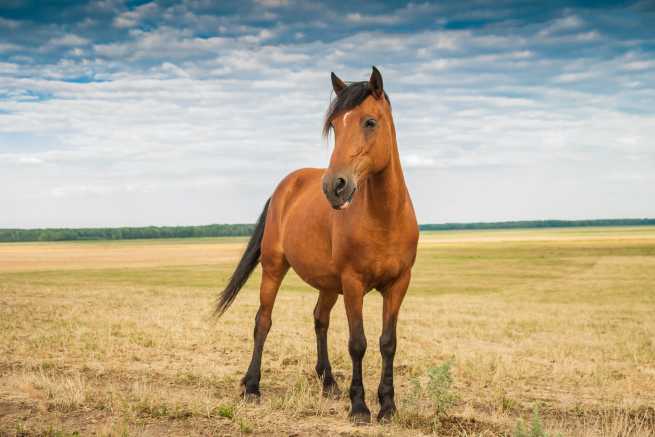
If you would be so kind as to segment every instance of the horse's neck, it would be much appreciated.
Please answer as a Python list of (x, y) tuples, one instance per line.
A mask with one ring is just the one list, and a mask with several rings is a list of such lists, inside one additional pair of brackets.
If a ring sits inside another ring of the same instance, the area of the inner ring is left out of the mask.
[(364, 213), (380, 223), (389, 225), (398, 220), (400, 213), (405, 206), (408, 194), (400, 161), (394, 134), (390, 160), (388, 165), (383, 170), (376, 174), (372, 175), (368, 178), (364, 192)]

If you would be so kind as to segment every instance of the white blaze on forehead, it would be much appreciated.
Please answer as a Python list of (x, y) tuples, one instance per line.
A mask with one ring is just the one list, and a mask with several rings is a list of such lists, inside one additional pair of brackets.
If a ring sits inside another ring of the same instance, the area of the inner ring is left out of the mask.
[(343, 117), (344, 123), (344, 125), (347, 125), (347, 122), (348, 118), (352, 111), (348, 111), (348, 112), (344, 114), (344, 119)]

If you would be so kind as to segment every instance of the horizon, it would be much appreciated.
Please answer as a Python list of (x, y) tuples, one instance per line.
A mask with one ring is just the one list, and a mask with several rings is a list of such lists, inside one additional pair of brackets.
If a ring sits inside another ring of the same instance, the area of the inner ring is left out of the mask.
[(297, 168), (326, 166), (331, 146), (321, 139), (321, 124), (331, 96), (330, 71), (347, 81), (366, 80), (373, 64), (381, 70), (392, 105), (402, 163), (419, 223), (432, 224), (521, 221), (655, 218), (655, 4), (646, 0), (622, 2), (566, 1), (529, 5), (513, 1), (495, 4), (481, 0), (471, 3), (350, 2), (337, 8), (333, 1), (257, 0), (245, 2), (157, 2), (112, 0), (41, 4), (33, 0), (11, 0), (0, 5), (0, 214), (1, 229), (85, 228), (163, 226), (203, 226), (183, 223), (253, 223), (281, 178)]
[[(634, 223), (640, 221), (655, 222), (655, 217), (625, 217), (621, 218), (612, 218), (562, 219), (553, 218), (541, 219), (513, 220), (487, 221), (453, 222), (419, 222), (418, 227), (433, 226), (459, 226), (480, 225), (485, 226), (489, 225), (518, 224), (528, 224), (527, 228), (534, 228), (529, 224), (534, 224), (551, 222), (557, 224), (554, 226), (543, 226), (543, 228), (558, 228), (567, 226), (561, 224), (571, 224), (571, 227), (610, 227), (653, 226), (655, 223)], [(185, 227), (194, 228), (217, 226), (229, 226), (254, 225), (256, 222), (213, 222), (215, 223), (193, 224), (182, 224), (162, 225), (154, 224), (138, 226), (127, 225), (105, 226), (77, 227), (47, 227), (25, 228), (14, 228), (0, 227), (0, 231), (21, 231), (54, 230), (58, 229), (65, 230), (94, 229), (114, 229), (137, 228), (181, 228)], [(624, 221), (633, 223), (622, 224), (579, 224), (586, 222), (605, 222), (603, 221), (618, 222)], [(445, 230), (459, 230), (457, 229), (442, 229)], [(512, 229), (510, 228), (497, 228), (500, 229)]]

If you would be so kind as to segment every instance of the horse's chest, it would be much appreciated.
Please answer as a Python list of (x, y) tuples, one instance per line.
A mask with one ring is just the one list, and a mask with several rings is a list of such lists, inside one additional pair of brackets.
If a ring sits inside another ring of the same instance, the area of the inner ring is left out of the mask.
[(363, 244), (361, 245), (353, 244), (348, 255), (349, 267), (359, 274), (369, 288), (378, 288), (386, 284), (396, 278), (407, 269), (411, 267), (413, 256), (410, 249), (397, 245), (390, 244), (384, 245), (369, 245)]
[(398, 277), (405, 268), (405, 266), (401, 258), (395, 257), (390, 257), (382, 259), (375, 257), (370, 260), (363, 271), (366, 277), (368, 277), (368, 282), (371, 288), (376, 288), (381, 286)]

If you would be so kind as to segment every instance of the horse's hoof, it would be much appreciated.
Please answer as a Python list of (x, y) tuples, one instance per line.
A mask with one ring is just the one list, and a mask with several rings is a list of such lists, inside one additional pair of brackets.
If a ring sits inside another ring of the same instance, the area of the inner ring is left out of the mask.
[(371, 423), (371, 416), (370, 411), (367, 409), (361, 411), (351, 412), (349, 416), (351, 421), (354, 425), (365, 425)]
[(387, 407), (382, 407), (377, 417), (378, 422), (383, 423), (388, 423), (392, 421), (393, 417), (396, 413), (396, 407), (392, 405)]
[(255, 392), (249, 392), (243, 391), (241, 395), (244, 401), (252, 403), (259, 403), (261, 396), (260, 392), (259, 391)]
[(323, 384), (322, 393), (323, 396), (327, 398), (334, 399), (339, 399), (341, 395), (341, 391), (338, 386), (336, 382), (337, 381), (332, 381), (331, 383)]
[(245, 401), (254, 402), (258, 402), (261, 396), (261, 394), (258, 386), (248, 386), (246, 383), (242, 382), (241, 387), (241, 396)]

